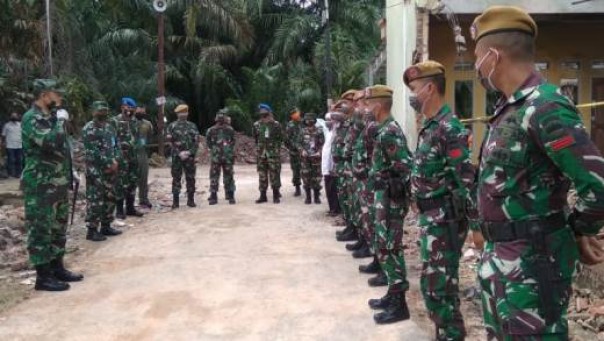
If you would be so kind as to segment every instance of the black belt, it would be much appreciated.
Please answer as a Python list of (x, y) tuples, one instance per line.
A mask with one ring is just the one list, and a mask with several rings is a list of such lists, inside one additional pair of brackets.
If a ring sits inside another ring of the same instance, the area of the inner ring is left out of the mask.
[(424, 199), (416, 199), (417, 206), (420, 211), (420, 212), (425, 213), (423, 212), (429, 211), (440, 208), (445, 208), (445, 205), (450, 202), (450, 198), (449, 196), (445, 196), (445, 197), (434, 198)]
[(481, 229), (484, 239), (491, 242), (508, 242), (523, 239), (532, 239), (535, 233), (540, 233), (544, 236), (562, 229), (566, 227), (566, 218), (564, 214), (560, 212), (541, 219), (522, 221), (500, 222), (482, 222)]

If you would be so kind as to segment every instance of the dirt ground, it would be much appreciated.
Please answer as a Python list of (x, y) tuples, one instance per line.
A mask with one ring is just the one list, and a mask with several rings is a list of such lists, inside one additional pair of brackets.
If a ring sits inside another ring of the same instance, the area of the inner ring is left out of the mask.
[[(85, 273), (85, 281), (73, 284), (71, 291), (60, 293), (36, 292), (22, 283), (13, 297), (13, 306), (0, 314), (0, 340), (315, 340), (428, 340), (431, 331), (417, 290), (418, 278), (417, 259), (409, 258), (408, 265), (412, 290), (409, 294), (413, 320), (386, 326), (376, 326), (366, 302), (370, 298), (381, 297), (384, 288), (369, 288), (366, 283), (368, 276), (357, 272), (357, 266), (368, 260), (353, 260), (342, 244), (335, 241), (332, 220), (324, 216), (326, 205), (304, 205), (301, 198), (293, 198), (288, 165), (284, 165), (282, 205), (252, 203), (257, 196), (257, 178), (254, 166), (236, 166), (237, 193), (238, 205), (230, 206), (221, 198), (218, 206), (207, 206), (207, 165), (198, 170), (198, 207), (171, 211), (166, 208), (155, 209), (143, 219), (128, 219), (124, 234), (102, 243), (91, 243), (82, 240), (83, 227), (74, 227), (71, 232), (68, 261), (72, 268)], [(151, 197), (167, 205), (169, 196), (169, 170), (161, 169), (151, 171)]]

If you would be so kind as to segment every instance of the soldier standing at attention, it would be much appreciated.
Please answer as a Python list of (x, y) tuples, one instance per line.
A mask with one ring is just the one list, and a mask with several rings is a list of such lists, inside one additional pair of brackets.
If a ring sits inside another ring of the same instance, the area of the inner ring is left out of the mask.
[(146, 119), (146, 109), (143, 105), (136, 108), (135, 114), (137, 125), (137, 130), (138, 134), (136, 143), (138, 170), (139, 205), (148, 208), (153, 208), (148, 198), (148, 185), (149, 163), (147, 146), (154, 131), (152, 123)]
[[(114, 128), (108, 122), (108, 104), (104, 101), (97, 101), (92, 104), (93, 119), (84, 126), (82, 135), (85, 152), (86, 168), (86, 195), (87, 205), (86, 218), (87, 232), (86, 239), (93, 241), (103, 241), (108, 236), (114, 236), (123, 233), (113, 228), (109, 225), (114, 220), (115, 198), (115, 192), (118, 170), (118, 154), (116, 148), (116, 134)], [(97, 229), (101, 225), (100, 233)]]
[(171, 174), (173, 178), (172, 186), (173, 200), (173, 204), (172, 208), (179, 208), (179, 199), (182, 183), (182, 175), (184, 171), (185, 176), (187, 195), (187, 206), (192, 207), (196, 207), (194, 197), (196, 188), (195, 187), (196, 163), (195, 159), (199, 143), (199, 132), (197, 127), (194, 123), (187, 120), (189, 113), (189, 106), (182, 104), (176, 107), (175, 112), (177, 116), (177, 121), (173, 122), (168, 126), (166, 139), (172, 144), (172, 159)]
[(391, 115), (393, 90), (383, 85), (376, 85), (366, 89), (367, 108), (374, 113), (378, 126), (378, 132), (374, 146), (372, 167), (369, 172), (369, 176), (374, 185), (376, 252), (380, 265), (386, 276), (388, 284), (387, 294), (382, 298), (369, 300), (369, 306), (374, 309), (386, 310), (374, 315), (375, 322), (379, 324), (389, 323), (409, 319), (410, 315), (405, 297), (406, 292), (410, 288), (407, 280), (403, 246), (403, 232), (404, 218), (408, 212), (409, 198), (408, 184), (410, 179), (412, 164), (412, 157), (407, 145), (406, 139), (401, 128)]
[(283, 131), (281, 125), (272, 117), (272, 110), (270, 106), (266, 104), (260, 104), (258, 108), (260, 119), (254, 123), (253, 129), (253, 133), (257, 146), (257, 168), (259, 175), (259, 182), (260, 198), (255, 202), (259, 204), (267, 202), (267, 191), (270, 177), (270, 183), (273, 190), (273, 203), (280, 203), (280, 199), (281, 195), (279, 190), (281, 186), (280, 174), (281, 170), (281, 157), (280, 153), (283, 140)]
[(218, 203), (217, 195), (221, 170), (223, 173), (223, 181), (226, 198), (230, 204), (235, 204), (234, 192), (236, 188), (234, 178), (235, 131), (227, 122), (227, 113), (226, 109), (222, 109), (217, 114), (215, 118), (215, 125), (208, 129), (206, 136), (206, 142), (211, 154), (210, 179), (210, 190), (211, 194), (208, 200), (210, 205), (214, 205)]
[(473, 226), (477, 226), (475, 206), (469, 198), (474, 186), (475, 173), (468, 148), (467, 132), (457, 117), (444, 101), (446, 80), (444, 66), (434, 61), (426, 61), (409, 67), (404, 74), (404, 82), (412, 92), (409, 105), (424, 118), (419, 135), (411, 181), (414, 200), (419, 211), (418, 224), (421, 230), (420, 235), (421, 259), (423, 264), (420, 285), (424, 300), (429, 316), (436, 326), (436, 340), (464, 340), (466, 333), (460, 309), (459, 288), (459, 265), (461, 250), (467, 235), (467, 222), (466, 218), (469, 214), (473, 219)]
[[(119, 161), (119, 171), (117, 188), (116, 193), (116, 217), (119, 219), (125, 219), (126, 215), (131, 216), (142, 217), (143, 213), (136, 210), (134, 205), (136, 189), (138, 182), (138, 168), (136, 150), (136, 142), (137, 130), (136, 123), (133, 119), (133, 115), (136, 107), (136, 102), (131, 98), (125, 96), (122, 100), (121, 112), (110, 121), (116, 132), (117, 141), (117, 145), (121, 153), (121, 157)], [(126, 204), (126, 210), (124, 213), (124, 200)]]
[(301, 114), (299, 108), (295, 108), (290, 111), (290, 120), (287, 124), (286, 129), (286, 136), (285, 143), (290, 155), (290, 164), (293, 174), (292, 182), (295, 188), (295, 192), (294, 196), (298, 197), (302, 194), (300, 189), (301, 183), (301, 157), (300, 153), (302, 134)]
[[(536, 72), (534, 63), (537, 26), (531, 17), (519, 7), (495, 6), (489, 8), (474, 20), (471, 31), (476, 44), (476, 71), (483, 86), (489, 90), (500, 91), (503, 96), (497, 105), (482, 146), (477, 190), (478, 207), (482, 233), (486, 243), (478, 272), (481, 288), (484, 318), (488, 339), (509, 340), (569, 340), (567, 314), (572, 282), (578, 259), (591, 265), (602, 261), (600, 246), (595, 237), (604, 223), (604, 160), (587, 133), (575, 105), (565, 97), (557, 86), (548, 83)], [(568, 208), (567, 195), (571, 182), (577, 190), (578, 201), (573, 209)]]
[(307, 112), (304, 116), (304, 124), (302, 142), (300, 149), (300, 153), (302, 157), (302, 175), (306, 197), (305, 204), (311, 204), (311, 190), (313, 191), (315, 204), (320, 204), (321, 177), (321, 153), (325, 138), (322, 131), (316, 127), (316, 114)]
[(70, 155), (64, 124), (67, 117), (57, 117), (56, 110), (62, 103), (62, 98), (56, 81), (51, 79), (38, 79), (34, 81), (34, 94), (36, 99), (31, 109), (24, 114), (22, 122), (22, 140), (25, 153), (25, 167), (22, 176), (25, 210), (25, 224), (28, 232), (27, 245), (30, 261), (35, 267), (37, 273), (35, 290), (58, 291), (68, 290), (70, 286), (67, 282), (81, 281), (84, 277), (65, 269), (63, 259), (65, 254), (66, 234), (69, 207), (68, 192), (72, 169), (69, 161)]

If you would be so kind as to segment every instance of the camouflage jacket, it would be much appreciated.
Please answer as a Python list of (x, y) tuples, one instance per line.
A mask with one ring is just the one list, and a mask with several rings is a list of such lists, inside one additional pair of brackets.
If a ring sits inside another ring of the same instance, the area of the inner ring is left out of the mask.
[[(475, 179), (475, 169), (471, 162), (468, 144), (468, 133), (457, 117), (451, 110), (448, 105), (444, 105), (433, 118), (425, 120), (419, 134), (417, 147), (414, 157), (414, 165), (412, 175), (412, 192), (415, 199), (425, 199), (440, 198), (453, 195), (464, 202), (467, 208), (466, 212), (470, 219), (477, 219), (474, 201), (470, 198), (473, 191)], [(444, 215), (437, 217), (432, 217), (434, 221), (447, 219)]]
[(253, 136), (256, 142), (257, 148), (257, 156), (271, 159), (280, 159), (281, 146), (282, 146), (284, 137), (282, 128), (278, 121), (272, 120), (265, 122), (258, 120), (253, 124)]
[(22, 120), (22, 142), (25, 158), (25, 166), (23, 174), (24, 195), (47, 195), (51, 198), (61, 199), (66, 197), (71, 173), (69, 158), (70, 152), (64, 127), (63, 122), (59, 121), (52, 115), (45, 115), (42, 110), (34, 104), (31, 109), (24, 114)]
[(145, 119), (136, 119), (136, 130), (137, 134), (136, 139), (136, 145), (138, 150), (144, 150), (150, 139), (153, 134), (154, 130), (153, 126), (151, 122)]
[(105, 121), (94, 119), (86, 124), (83, 129), (82, 134), (85, 152), (86, 171), (87, 175), (97, 177), (103, 175), (106, 170), (111, 167), (114, 162), (118, 160), (118, 154), (116, 150), (116, 132), (112, 125)]
[(206, 142), (211, 154), (211, 161), (214, 163), (220, 163), (233, 164), (234, 160), (235, 146), (235, 130), (230, 125), (224, 124), (216, 124), (209, 128), (206, 134)]
[(589, 235), (597, 233), (603, 224), (604, 214), (604, 160), (587, 133), (576, 108), (560, 91), (557, 86), (546, 83), (536, 72), (510, 98), (501, 100), (489, 125), (489, 130), (482, 145), (478, 186), (478, 208), (483, 221), (517, 221), (543, 218), (551, 214), (565, 211), (568, 207), (567, 196), (571, 180), (576, 187), (578, 199), (575, 208), (576, 219), (575, 232)]
[(364, 123), (353, 118), (350, 118), (350, 127), (347, 132), (345, 139), (344, 144), (345, 173), (349, 176), (352, 176), (352, 160), (354, 152), (354, 148), (357, 136), (359, 136), (361, 132), (364, 127)]
[(335, 166), (335, 174), (338, 176), (343, 176), (345, 171), (345, 157), (344, 157), (346, 137), (351, 123), (349, 119), (345, 121), (340, 123), (339, 127), (335, 130), (335, 135), (332, 142), (332, 151), (331, 149), (332, 156)]
[(187, 120), (176, 120), (169, 125), (167, 129), (167, 136), (172, 145), (173, 150), (172, 155), (177, 156), (180, 152), (187, 151), (189, 152), (191, 157), (195, 157), (197, 153), (199, 145), (199, 131), (197, 127), (194, 123)]
[(301, 146), (302, 148), (303, 129), (304, 129), (301, 122), (292, 121), (290, 120), (287, 124), (285, 130), (286, 134), (286, 138), (285, 142), (286, 148), (290, 151), (290, 155), (291, 154), (297, 155), (300, 151)]
[(406, 138), (399, 124), (395, 121), (393, 117), (389, 117), (383, 122), (378, 124), (378, 131), (375, 142), (372, 160), (372, 166), (369, 173), (369, 177), (374, 181), (376, 190), (387, 189), (389, 180), (401, 181), (404, 185), (409, 183), (412, 169), (412, 156), (407, 144)]
[(325, 138), (322, 130), (313, 125), (309, 127), (308, 126), (303, 128), (303, 132), (302, 143), (299, 150), (303, 157), (306, 153), (306, 157), (313, 157), (320, 158), (322, 150), (323, 145), (325, 142)]
[(117, 144), (122, 151), (127, 151), (136, 148), (136, 140), (138, 135), (138, 131), (137, 122), (133, 119), (123, 115), (124, 114), (119, 114), (110, 119), (110, 123), (113, 127), (116, 133), (116, 138)]
[(352, 163), (351, 163), (353, 175), (360, 179), (367, 179), (369, 174), (369, 170), (372, 164), (372, 159), (375, 141), (376, 136), (378, 132), (378, 124), (374, 121), (367, 121), (363, 122), (364, 127), (356, 138), (354, 145), (353, 152)]

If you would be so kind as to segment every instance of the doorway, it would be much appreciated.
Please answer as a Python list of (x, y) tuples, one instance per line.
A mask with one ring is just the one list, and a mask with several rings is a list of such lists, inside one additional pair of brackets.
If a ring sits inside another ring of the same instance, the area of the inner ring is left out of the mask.
[[(599, 149), (601, 153), (604, 153), (604, 106), (600, 106), (592, 108), (591, 119), (592, 119), (591, 130), (591, 137), (594, 142)], [(604, 101), (604, 77), (592, 78), (592, 102), (599, 102)]]

